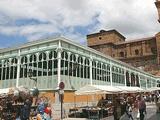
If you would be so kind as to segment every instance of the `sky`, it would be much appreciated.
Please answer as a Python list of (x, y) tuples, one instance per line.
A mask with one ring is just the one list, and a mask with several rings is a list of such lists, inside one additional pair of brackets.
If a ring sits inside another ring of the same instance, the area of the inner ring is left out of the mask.
[(0, 48), (11, 47), (12, 45), (16, 45), (35, 40), (59, 36), (63, 36), (81, 44), (86, 44), (86, 35), (97, 32), (102, 29), (106, 30), (115, 29), (119, 31), (122, 34), (129, 40), (140, 38), (153, 36), (160, 31), (160, 25), (157, 20), (158, 16), (157, 10), (154, 3), (154, 0), (0, 0)]

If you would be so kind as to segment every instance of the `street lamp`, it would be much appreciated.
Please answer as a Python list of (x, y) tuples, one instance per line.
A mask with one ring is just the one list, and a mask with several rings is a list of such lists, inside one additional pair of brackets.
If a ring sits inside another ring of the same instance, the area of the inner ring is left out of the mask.
[[(29, 73), (27, 73), (29, 78), (34, 81), (34, 89), (33, 87), (32, 92), (33, 96), (36, 96), (38, 98), (39, 91), (37, 87), (37, 78), (33, 77), (33, 73), (30, 69), (28, 72)], [(35, 100), (35, 102), (36, 102), (36, 101)]]
[[(71, 87), (72, 90), (75, 91), (75, 89), (71, 82), (70, 78), (70, 74), (73, 75), (74, 70), (77, 76), (77, 69), (79, 65), (77, 62), (76, 62), (71, 65), (73, 66), (69, 68), (69, 80)], [(74, 108), (76, 108), (76, 96), (74, 94)], [(76, 111), (74, 114), (74, 117), (76, 117)]]
[(34, 85), (36, 88), (37, 86), (37, 78), (33, 77), (33, 73), (30, 69), (28, 72), (28, 77), (35, 82)]
[(72, 67), (69, 68), (69, 80), (71, 87), (72, 90), (75, 90), (74, 86), (71, 84), (70, 75), (70, 74), (73, 75), (74, 70), (76, 73), (76, 71), (78, 67), (78, 63), (76, 62), (77, 63), (73, 63)]

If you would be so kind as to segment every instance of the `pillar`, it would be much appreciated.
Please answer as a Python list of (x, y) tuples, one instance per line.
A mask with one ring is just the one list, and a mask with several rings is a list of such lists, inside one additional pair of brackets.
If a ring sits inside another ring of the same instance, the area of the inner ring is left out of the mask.
[(110, 80), (111, 86), (113, 86), (113, 82), (112, 75), (112, 63), (110, 61)]
[(93, 60), (91, 56), (89, 62), (90, 62), (89, 66), (90, 64), (90, 85), (94, 84), (93, 83), (92, 72), (92, 62)]
[(126, 69), (124, 67), (124, 76), (125, 86), (127, 86), (126, 75)]
[(17, 73), (16, 86), (17, 88), (19, 86), (19, 82), (20, 72), (20, 60), (21, 62), (20, 53), (20, 49), (18, 50), (18, 54), (17, 61), (18, 59), (17, 66)]
[(55, 93), (55, 103), (60, 103), (60, 100), (59, 97), (60, 99), (59, 94), (59, 85), (61, 81), (61, 54), (62, 50), (61, 46), (61, 42), (59, 40), (57, 51), (58, 67), (57, 68), (57, 91)]

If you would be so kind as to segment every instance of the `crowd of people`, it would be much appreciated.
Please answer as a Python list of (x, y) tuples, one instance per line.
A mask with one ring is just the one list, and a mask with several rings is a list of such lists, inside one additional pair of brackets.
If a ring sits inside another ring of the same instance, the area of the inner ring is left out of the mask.
[(115, 97), (113, 103), (114, 107), (113, 108), (113, 112), (114, 120), (133, 120), (132, 112), (133, 110), (137, 112), (137, 119), (142, 120), (144, 120), (146, 113), (147, 115), (146, 108), (146, 102), (157, 102), (159, 98), (159, 94), (148, 94), (142, 95), (144, 94), (137, 95), (133, 95), (129, 94), (127, 95), (122, 97), (118, 96)]
[(37, 109), (37, 113), (36, 120), (51, 120), (52, 119), (51, 115), (52, 111), (51, 113), (51, 107), (47, 100), (46, 99), (42, 97), (43, 98), (40, 98), (37, 104), (38, 104)]

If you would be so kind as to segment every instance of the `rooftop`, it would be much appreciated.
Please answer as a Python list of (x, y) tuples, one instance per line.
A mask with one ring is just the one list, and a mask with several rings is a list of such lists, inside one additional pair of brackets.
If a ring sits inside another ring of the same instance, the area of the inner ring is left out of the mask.
[(126, 39), (121, 33), (114, 29), (110, 30), (107, 30), (109, 31), (103, 30), (101, 30), (97, 33), (95, 33), (87, 35), (87, 38), (93, 37), (98, 35), (111, 33), (115, 33), (116, 34), (123, 39)]

